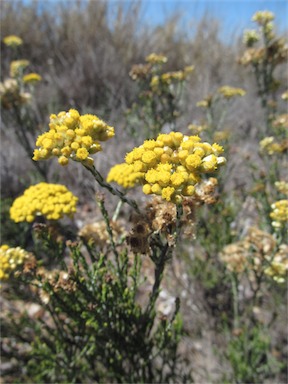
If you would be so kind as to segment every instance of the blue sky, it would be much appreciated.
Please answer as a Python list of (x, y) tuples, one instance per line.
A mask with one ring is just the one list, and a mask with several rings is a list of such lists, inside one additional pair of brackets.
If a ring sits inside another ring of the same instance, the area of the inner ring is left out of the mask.
[(183, 12), (183, 24), (194, 20), (198, 21), (205, 12), (214, 17), (221, 20), (223, 34), (229, 39), (229, 35), (242, 33), (243, 29), (247, 29), (255, 27), (255, 23), (251, 22), (251, 18), (254, 13), (259, 10), (267, 10), (272, 11), (275, 15), (275, 23), (281, 32), (288, 29), (288, 0), (276, 0), (272, 1), (262, 0), (253, 1), (243, 0), (185, 0), (143, 0), (143, 8), (144, 14), (146, 13), (148, 18), (156, 24), (162, 23), (166, 16), (175, 11)]
[[(182, 13), (183, 27), (194, 21), (200, 20), (202, 16), (206, 13), (220, 20), (222, 27), (222, 37), (228, 40), (236, 35), (241, 35), (244, 29), (250, 29), (255, 27), (255, 23), (251, 22), (251, 17), (256, 11), (263, 10), (267, 10), (272, 11), (275, 15), (275, 23), (279, 32), (288, 31), (288, 1), (286, 0), (231, 0), (142, 0), (142, 8), (144, 20), (155, 25), (163, 23), (170, 15), (176, 11)], [(111, 5), (120, 2), (128, 6), (134, 1), (132, 0), (108, 0)]]
[[(145, 22), (150, 23), (154, 25), (163, 24), (168, 17), (176, 12), (182, 13), (181, 20), (182, 24), (189, 34), (193, 31), (193, 27), (201, 18), (206, 13), (221, 21), (221, 37), (228, 42), (233, 40), (237, 36), (241, 36), (244, 30), (254, 28), (256, 24), (251, 21), (252, 16), (256, 11), (263, 10), (267, 10), (272, 11), (275, 15), (275, 20), (276, 30), (281, 33), (288, 32), (288, 0), (193, 0), (141, 0), (142, 8), (142, 15)], [(105, 0), (110, 6), (110, 10), (113, 15), (113, 5), (121, 3), (125, 9), (138, 0)], [(40, 4), (44, 5), (46, 9), (58, 2), (64, 2), (71, 3), (77, 0), (38, 0)], [(33, 0), (22, 0), (23, 3), (29, 4)], [(86, 0), (79, 0), (84, 3)], [(97, 0), (91, 0), (96, 2)]]

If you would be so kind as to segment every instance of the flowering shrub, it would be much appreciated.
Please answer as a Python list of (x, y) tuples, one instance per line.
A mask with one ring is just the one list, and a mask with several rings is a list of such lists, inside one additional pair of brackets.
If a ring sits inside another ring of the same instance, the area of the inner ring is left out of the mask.
[[(139, 92), (126, 116), (132, 133), (142, 144), (132, 145), (123, 162), (111, 168), (105, 180), (94, 163), (93, 155), (102, 150), (102, 142), (114, 137), (114, 128), (95, 115), (81, 114), (74, 108), (50, 116), (49, 130), (39, 134), (42, 123), (34, 119), (33, 110), (37, 111), (37, 100), (33, 98), (34, 87), (42, 78), (35, 72), (25, 73), (30, 62), (15, 57), (10, 66), (10, 78), (1, 82), (1, 100), (7, 122), (21, 124), (21, 136), (16, 129), (17, 138), (25, 143), (29, 159), (33, 151), (28, 139), (37, 140), (33, 160), (44, 179), (60, 177), (56, 171), (48, 175), (42, 166), (55, 157), (62, 166), (75, 161), (76, 169), (88, 173), (104, 191), (97, 191), (93, 202), (83, 195), (74, 221), (57, 222), (66, 215), (73, 220), (78, 199), (63, 185), (42, 182), (30, 187), (10, 205), (10, 213), (2, 212), (1, 221), (6, 233), (13, 226), (4, 242), (11, 245), (17, 243), (22, 247), (3, 245), (0, 249), (0, 276), (4, 290), (4, 335), (1, 350), (16, 370), (5, 381), (79, 383), (91, 382), (180, 383), (208, 380), (209, 371), (203, 380), (195, 355), (198, 343), (205, 364), (207, 333), (218, 348), (219, 362), (225, 373), (211, 379), (220, 382), (269, 382), (284, 377), (282, 363), (283, 332), (281, 322), (288, 267), (286, 238), (287, 220), (287, 182), (282, 165), (283, 155), (287, 149), (287, 115), (277, 110), (274, 70), (283, 60), (286, 48), (274, 33), (273, 14), (264, 10), (253, 17), (260, 29), (244, 33), (244, 42), (247, 48), (240, 62), (253, 67), (258, 81), (258, 96), (263, 103), (267, 131), (259, 127), (260, 150), (243, 156), (239, 139), (244, 133), (239, 131), (236, 141), (232, 131), (223, 124), (228, 108), (247, 94), (241, 87), (220, 86), (197, 104), (207, 117), (188, 125), (188, 135), (181, 121), (190, 122), (189, 109), (180, 117), (181, 94), (194, 67), (166, 71), (168, 57), (154, 53), (147, 56), (144, 63), (132, 66), (130, 76)], [(138, 195), (130, 189), (141, 185), (145, 196), (136, 201)], [(23, 96), (28, 86), (32, 103), (25, 102)], [(5, 40), (11, 48), (21, 44), (15, 39)], [(179, 116), (183, 132), (175, 128)], [(249, 180), (237, 170), (251, 173)], [(124, 191), (112, 187), (115, 181)], [(283, 105), (287, 95), (281, 91)], [(228, 166), (220, 172), (227, 159)]]
[(184, 84), (188, 80), (190, 75), (194, 70), (194, 66), (186, 66), (183, 70), (164, 72), (163, 66), (168, 60), (166, 56), (154, 53), (152, 53), (145, 58), (146, 63), (133, 65), (129, 74), (132, 80), (137, 83), (139, 91), (137, 99), (126, 113), (128, 126), (131, 130), (132, 135), (142, 139), (143, 135), (139, 135), (140, 131), (144, 133), (144, 139), (151, 138), (155, 138), (161, 131), (163, 127), (169, 125), (170, 131), (175, 130), (175, 124), (179, 114), (179, 104), (180, 98)]

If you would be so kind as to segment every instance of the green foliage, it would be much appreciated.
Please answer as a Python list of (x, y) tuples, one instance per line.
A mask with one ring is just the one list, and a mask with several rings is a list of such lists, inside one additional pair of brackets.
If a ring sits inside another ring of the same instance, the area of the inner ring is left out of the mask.
[(276, 372), (281, 368), (281, 364), (275, 359), (271, 353), (270, 340), (268, 330), (265, 330), (262, 326), (257, 325), (240, 329), (239, 333), (233, 336), (229, 342), (227, 347), (226, 356), (230, 362), (234, 374), (225, 382), (234, 383), (256, 383), (263, 382), (264, 379), (271, 379)]
[(1, 228), (1, 244), (7, 244), (12, 247), (14, 246), (27, 247), (31, 238), (31, 224), (25, 222), (17, 224), (11, 220), (9, 212), (13, 199), (7, 198), (2, 198), (0, 201)]
[(157, 317), (154, 305), (150, 302), (146, 308), (141, 307), (136, 298), (142, 279), (140, 274), (141, 260), (139, 255), (130, 260), (125, 249), (119, 256), (119, 262), (117, 266), (103, 254), (92, 256), (95, 250), (89, 248), (90, 260), (86, 259), (80, 250), (81, 244), (71, 243), (70, 248), (73, 264), (67, 268), (67, 276), (63, 277), (60, 271), (52, 280), (47, 279), (47, 273), (36, 275), (37, 282), (33, 279), (31, 284), (41, 290), (42, 301), (45, 294), (48, 302), (44, 307), (52, 321), (29, 324), (33, 341), (27, 357), (27, 376), (35, 382), (68, 382), (75, 383), (91, 381), (96, 382), (185, 382), (189, 377), (180, 370), (181, 362), (177, 353), (177, 345), (181, 336), (181, 321), (179, 317), (179, 303), (175, 302), (175, 313), (171, 319)]

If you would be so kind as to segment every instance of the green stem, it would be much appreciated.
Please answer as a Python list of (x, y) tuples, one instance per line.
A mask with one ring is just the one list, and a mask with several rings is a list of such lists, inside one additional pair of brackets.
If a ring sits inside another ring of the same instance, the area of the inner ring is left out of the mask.
[(107, 231), (109, 236), (110, 243), (112, 247), (113, 252), (116, 260), (118, 271), (121, 278), (121, 270), (119, 261), (119, 257), (114, 240), (113, 236), (113, 232), (111, 227), (110, 222), (108, 215), (108, 213), (105, 207), (103, 199), (99, 198), (101, 199), (96, 199), (97, 201), (97, 203), (100, 209), (105, 222)]
[(123, 204), (123, 201), (121, 200), (120, 199), (117, 205), (114, 213), (112, 219), (112, 221), (116, 221), (119, 215), (121, 208)]
[(234, 329), (238, 328), (239, 324), (239, 315), (238, 290), (238, 280), (235, 274), (231, 274), (232, 291), (233, 299), (233, 325)]
[(136, 202), (125, 197), (125, 196), (122, 192), (117, 189), (113, 188), (110, 184), (105, 181), (102, 176), (96, 169), (94, 165), (91, 167), (84, 165), (84, 166), (94, 177), (100, 186), (106, 189), (112, 194), (119, 197), (120, 198), (122, 202), (126, 203), (134, 209), (140, 215), (140, 211)]

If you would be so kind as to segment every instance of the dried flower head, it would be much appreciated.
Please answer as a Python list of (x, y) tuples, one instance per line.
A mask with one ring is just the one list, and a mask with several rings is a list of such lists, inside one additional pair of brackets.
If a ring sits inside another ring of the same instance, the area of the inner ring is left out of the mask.
[(151, 230), (149, 225), (147, 221), (146, 221), (141, 218), (136, 218), (133, 226), (126, 238), (127, 243), (130, 247), (132, 252), (136, 254), (137, 253), (145, 254), (149, 253), (149, 237), (151, 234)]
[(27, 92), (23, 92), (20, 88), (18, 83), (16, 79), (7, 78), (3, 83), (1, 81), (0, 86), (0, 92), (1, 104), (4, 109), (10, 109), (15, 106), (23, 105), (29, 102), (31, 98), (31, 94)]
[(76, 211), (76, 206), (78, 198), (71, 193), (64, 185), (52, 184), (42, 182), (33, 186), (31, 186), (25, 190), (23, 195), (15, 199), (10, 209), (10, 218), (17, 223), (24, 221), (30, 222), (34, 221), (37, 215), (42, 215), (51, 220), (57, 220), (61, 218), (65, 215), (72, 216)]
[[(166, 201), (158, 197), (154, 197), (146, 206), (146, 215), (147, 219), (153, 232), (160, 233), (166, 236), (166, 237), (171, 246), (175, 240), (173, 235), (176, 230), (176, 221), (177, 223), (176, 214), (177, 216), (175, 204)], [(183, 198), (182, 203), (183, 209), (183, 213), (178, 224), (182, 229), (182, 234), (183, 238), (195, 238), (195, 225), (196, 221), (195, 216), (195, 212), (196, 204), (193, 196), (188, 198)]]
[(235, 243), (225, 246), (221, 253), (219, 254), (220, 260), (224, 262), (226, 265), (228, 270), (239, 274), (244, 272), (248, 267), (248, 253), (244, 242), (240, 241)]
[(202, 173), (213, 173), (226, 161), (224, 157), (218, 156), (223, 152), (223, 148), (217, 144), (210, 145), (208, 142), (202, 142), (198, 136), (186, 136), (179, 132), (172, 132), (169, 134), (161, 134), (154, 140), (146, 140), (140, 147), (134, 148), (131, 152), (127, 154), (125, 160), (127, 164), (133, 166), (135, 172), (142, 172), (143, 193), (148, 194), (155, 194), (160, 196), (167, 201), (180, 202), (184, 196), (192, 196), (195, 191), (195, 185), (200, 182)]
[(34, 155), (33, 159), (35, 161), (48, 159), (54, 156), (58, 158), (58, 162), (62, 165), (67, 165), (70, 159), (90, 165), (94, 162), (90, 155), (103, 150), (99, 141), (106, 141), (114, 136), (114, 128), (107, 125), (104, 121), (100, 120), (97, 116), (88, 114), (81, 116), (75, 109), (70, 109), (69, 112), (61, 112), (57, 115), (52, 114), (50, 117), (49, 131), (44, 133), (37, 138), (36, 145), (41, 148), (34, 150)]
[[(91, 245), (96, 245), (102, 248), (110, 243), (109, 235), (107, 231), (107, 226), (105, 221), (100, 221), (94, 223), (86, 224), (78, 233), (79, 236)], [(110, 224), (112, 231), (114, 239), (118, 239), (121, 235), (125, 237), (125, 230), (119, 222), (115, 221), (111, 221)]]
[(245, 241), (249, 243), (249, 247), (253, 246), (254, 256), (255, 258), (261, 259), (265, 257), (270, 257), (273, 253), (274, 250), (276, 246), (276, 241), (274, 237), (270, 234), (255, 227), (251, 227), (248, 232), (247, 236), (245, 237)]
[(23, 249), (19, 247), (13, 247), (11, 248), (7, 245), (2, 245), (0, 248), (0, 280), (6, 280), (13, 275), (20, 266), (22, 266), (25, 261), (29, 260), (32, 256), (32, 255)]
[[(220, 259), (226, 264), (228, 269), (236, 273), (242, 273), (245, 269), (249, 272), (253, 271), (263, 273), (271, 277), (278, 283), (284, 283), (288, 268), (288, 246), (284, 244), (277, 246), (276, 240), (272, 235), (257, 228), (253, 227), (250, 228), (246, 237), (242, 240), (236, 243), (226, 246), (220, 254)], [(250, 277), (252, 279), (251, 274)]]
[(283, 114), (276, 116), (272, 123), (273, 128), (278, 129), (288, 130), (288, 113), (284, 113), (286, 114)]
[(149, 74), (150, 74), (151, 68), (151, 64), (136, 64), (134, 65), (133, 65), (129, 73), (129, 74), (133, 81), (134, 80), (146, 79)]
[[(77, 288), (77, 284), (74, 278), (74, 272), (72, 268), (67, 271), (57, 270), (50, 271), (43, 267), (39, 267), (36, 272), (37, 278), (34, 282), (38, 292), (40, 299), (44, 304), (49, 304), (51, 297), (51, 293), (54, 292), (64, 291), (70, 294), (74, 293)], [(48, 282), (48, 286), (49, 285), (48, 289), (45, 287)]]

